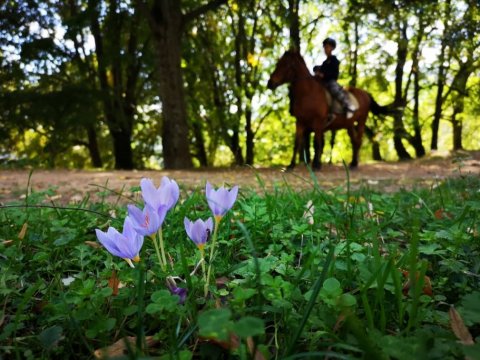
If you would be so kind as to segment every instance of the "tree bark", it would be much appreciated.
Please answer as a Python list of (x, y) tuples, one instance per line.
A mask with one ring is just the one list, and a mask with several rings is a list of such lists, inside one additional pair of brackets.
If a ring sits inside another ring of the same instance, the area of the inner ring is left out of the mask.
[[(164, 167), (172, 169), (191, 168), (192, 164), (189, 143), (189, 127), (187, 119), (181, 62), (182, 41), (184, 25), (208, 11), (214, 10), (228, 0), (213, 0), (192, 10), (187, 14), (182, 14), (182, 2), (178, 0), (154, 0), (152, 8), (147, 13), (154, 40), (157, 53), (157, 70), (159, 78), (159, 93), (162, 104), (162, 113), (163, 117), (162, 136)], [(144, 9), (147, 5), (139, 0), (141, 4)]]
[(128, 170), (134, 168), (133, 158), (133, 154), (131, 146), (126, 146), (131, 144), (131, 133), (123, 129), (117, 131), (112, 129), (110, 132), (113, 140), (113, 144), (115, 160), (115, 169), (123, 169)]
[(458, 113), (457, 112), (455, 109), (451, 117), (451, 121), (453, 129), (453, 150), (456, 151), (461, 150), (463, 149), (462, 138), (462, 129), (463, 131), (462, 121), (457, 118)]
[(189, 144), (188, 129), (181, 63), (181, 44), (183, 27), (181, 5), (180, 1), (174, 0), (156, 0), (151, 11), (150, 23), (157, 53), (157, 68), (159, 79), (159, 93), (162, 104), (162, 116), (163, 120), (162, 133), (163, 159), (165, 168), (169, 169), (192, 168), (192, 163)]
[[(373, 160), (378, 161), (383, 161), (380, 150), (380, 144), (375, 138), (375, 132), (370, 127), (366, 126), (365, 129), (365, 134), (372, 144), (372, 156)], [(378, 124), (376, 119), (374, 119), (374, 125), (375, 129), (378, 129)]]
[(247, 108), (245, 114), (246, 123), (245, 127), (246, 135), (246, 164), (249, 165), (253, 165), (254, 163), (254, 134), (252, 128), (252, 112), (250, 108)]
[(443, 33), (440, 52), (438, 60), (439, 64), (437, 80), (437, 90), (435, 102), (435, 108), (434, 115), (431, 126), (432, 135), (431, 142), (431, 150), (438, 150), (438, 135), (440, 120), (442, 115), (443, 99), (443, 95), (446, 78), (445, 74), (446, 70), (444, 65), (448, 40), (449, 32), (448, 27), (451, 1), (447, 0), (445, 6), (446, 4), (444, 19), (445, 19), (443, 23), (445, 27)]
[[(406, 20), (398, 24), (399, 36), (397, 42), (397, 63), (395, 71), (395, 92), (394, 107), (405, 107), (405, 99), (403, 95), (403, 80), (404, 68), (406, 61), (408, 51), (407, 24)], [(394, 146), (400, 160), (412, 159), (410, 155), (406, 150), (401, 140), (403, 139), (406, 133), (403, 121), (403, 113), (397, 111), (394, 116)]]
[(205, 142), (202, 130), (201, 125), (198, 121), (193, 121), (192, 126), (193, 127), (194, 139), (193, 143), (196, 150), (195, 155), (199, 162), (201, 167), (207, 167), (208, 165), (208, 160), (206, 151), (205, 146)]
[[(92, 11), (91, 18), (91, 30), (95, 40), (95, 50), (98, 64), (97, 71), (101, 91), (103, 92), (103, 104), (105, 119), (113, 141), (115, 161), (115, 169), (134, 169), (133, 153), (131, 143), (135, 107), (134, 86), (127, 81), (129, 88), (125, 90), (126, 95), (124, 100), (122, 68), (120, 63), (121, 49), (120, 38), (116, 32), (122, 31), (119, 18), (118, 20), (117, 4), (116, 0), (111, 2), (107, 15), (110, 22), (116, 25), (106, 29), (104, 34), (99, 23), (100, 11), (98, 8), (98, 1), (90, 0), (89, 7)], [(108, 36), (111, 41), (109, 50), (115, 53), (110, 55), (113, 60), (108, 63), (104, 40), (104, 36)], [(113, 78), (110, 84), (106, 73), (109, 66)], [(130, 57), (134, 55), (135, 49), (130, 49), (132, 53), (126, 54)], [(135, 75), (130, 73), (128, 76), (132, 80)]]
[(411, 145), (415, 148), (416, 157), (419, 158), (425, 156), (425, 149), (423, 144), (420, 121), (419, 118), (419, 108), (420, 82), (419, 57), (421, 53), (420, 47), (422, 40), (424, 36), (424, 29), (423, 18), (421, 14), (419, 17), (419, 24), (420, 22), (418, 33), (416, 45), (414, 50), (412, 54), (412, 70), (414, 78), (414, 106), (412, 119), (413, 123), (414, 135), (411, 139)]
[(97, 136), (96, 131), (93, 125), (87, 125), (88, 148), (90, 154), (90, 158), (92, 163), (92, 166), (96, 168), (100, 168), (103, 166), (103, 162), (102, 162), (98, 145)]
[(288, 12), (290, 36), (290, 45), (294, 48), (300, 52), (301, 48), (300, 33), (299, 8), (301, 0), (288, 0), (289, 7)]

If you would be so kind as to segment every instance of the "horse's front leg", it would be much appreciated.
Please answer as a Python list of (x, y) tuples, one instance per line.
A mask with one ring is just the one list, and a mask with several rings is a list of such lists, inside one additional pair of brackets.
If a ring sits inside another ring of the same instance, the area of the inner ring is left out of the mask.
[(287, 170), (293, 170), (296, 164), (296, 157), (299, 150), (299, 149), (303, 148), (303, 139), (305, 130), (302, 126), (297, 123), (296, 127), (296, 131), (294, 145), (293, 155), (290, 164), (287, 168)]
[(319, 130), (315, 132), (314, 141), (314, 157), (313, 161), (312, 166), (314, 170), (320, 170), (321, 168), (321, 157), (323, 152), (324, 144), (324, 132)]

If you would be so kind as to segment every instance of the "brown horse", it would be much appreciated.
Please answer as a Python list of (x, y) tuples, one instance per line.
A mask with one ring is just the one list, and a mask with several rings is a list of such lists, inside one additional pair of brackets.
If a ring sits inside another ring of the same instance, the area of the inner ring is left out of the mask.
[(298, 51), (290, 50), (285, 52), (278, 62), (274, 71), (271, 75), (267, 87), (272, 90), (285, 83), (290, 84), (290, 112), (296, 119), (296, 130), (294, 150), (292, 159), (288, 169), (294, 169), (296, 161), (296, 155), (304, 145), (305, 134), (314, 132), (314, 156), (312, 165), (313, 169), (321, 169), (321, 157), (323, 149), (324, 133), (329, 130), (347, 129), (352, 145), (353, 154), (350, 168), (358, 167), (358, 158), (369, 110), (376, 115), (381, 114), (389, 115), (393, 112), (386, 106), (381, 106), (376, 103), (370, 94), (363, 90), (355, 88), (348, 88), (357, 100), (359, 105), (353, 116), (349, 119), (342, 113), (335, 114), (333, 120), (329, 120), (329, 106), (327, 102), (327, 92), (320, 79), (312, 75), (308, 69), (304, 60)]

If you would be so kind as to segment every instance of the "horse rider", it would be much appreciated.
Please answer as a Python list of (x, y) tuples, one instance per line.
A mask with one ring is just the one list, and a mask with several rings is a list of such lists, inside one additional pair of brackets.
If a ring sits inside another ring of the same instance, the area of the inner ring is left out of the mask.
[(354, 110), (352, 110), (348, 96), (345, 90), (337, 82), (339, 74), (339, 65), (340, 63), (336, 56), (332, 54), (333, 51), (336, 47), (336, 41), (333, 39), (328, 37), (323, 42), (323, 46), (327, 59), (319, 66), (314, 66), (313, 70), (315, 75), (322, 79), (330, 94), (341, 103), (347, 118), (352, 118)]

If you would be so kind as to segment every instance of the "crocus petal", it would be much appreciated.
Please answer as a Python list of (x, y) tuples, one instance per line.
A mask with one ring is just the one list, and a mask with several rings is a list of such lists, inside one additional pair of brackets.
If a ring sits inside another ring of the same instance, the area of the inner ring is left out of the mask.
[(153, 183), (152, 179), (144, 178), (142, 179), (141, 180), (140, 185), (142, 192), (142, 196), (144, 200), (145, 203), (150, 205), (152, 208), (157, 209), (160, 205), (160, 200), (158, 192)]
[(237, 198), (238, 194), (239, 187), (238, 186), (234, 186), (229, 192), (229, 203), (228, 205), (229, 209), (232, 208)]
[(177, 288), (170, 289), (170, 290), (173, 295), (177, 295), (179, 296), (179, 300), (178, 304), (182, 306), (185, 302), (187, 294), (187, 289), (183, 288), (175, 287)]
[(137, 233), (141, 235), (148, 236), (157, 232), (160, 227), (164, 217), (160, 220), (159, 216), (156, 210), (155, 210), (147, 204), (142, 211), (133, 205), (128, 205), (128, 212), (132, 222), (133, 227)]
[(160, 196), (160, 200), (161, 204), (166, 205), (168, 211), (177, 203), (179, 196), (179, 189), (178, 185), (175, 180), (172, 180), (165, 176), (161, 179), (161, 184), (159, 190)]
[(122, 257), (122, 254), (118, 248), (115, 242), (115, 240), (111, 230), (112, 229), (116, 231), (115, 229), (110, 227), (107, 233), (104, 232), (98, 229), (95, 229), (97, 237), (100, 242), (111, 254), (115, 256)]
[(128, 256), (128, 258), (132, 259), (136, 257), (139, 253), (143, 245), (144, 237), (140, 235), (134, 230), (132, 221), (127, 215), (124, 222), (124, 226), (122, 235), (127, 239), (127, 243), (133, 256)]
[(142, 195), (145, 203), (149, 205), (156, 210), (159, 210), (160, 206), (166, 206), (166, 211), (170, 210), (174, 206), (178, 200), (179, 196), (179, 189), (178, 185), (175, 181), (168, 178), (169, 177), (164, 176), (161, 181), (161, 186), (157, 189), (151, 179), (143, 178), (141, 182)]
[(191, 230), (193, 236), (192, 239), (197, 245), (204, 244), (206, 243), (207, 238), (208, 234), (207, 234), (204, 222), (199, 219), (198, 220), (194, 222), (192, 227)]
[(138, 255), (143, 243), (143, 236), (137, 234), (134, 230), (132, 220), (127, 216), (124, 223), (123, 232), (119, 233), (114, 227), (110, 227), (106, 233), (96, 228), (96, 233), (97, 237), (102, 244), (112, 255), (127, 259), (133, 259)]
[(209, 230), (211, 234), (213, 231), (213, 221), (211, 217), (210, 218), (209, 217), (205, 223), (206, 226)]
[(141, 227), (143, 223), (144, 225), (145, 220), (144, 213), (140, 209), (133, 205), (129, 204), (128, 206), (127, 204), (128, 214), (130, 218), (133, 223), (134, 228)]
[(214, 190), (209, 182), (207, 182), (206, 187), (206, 193), (207, 201), (212, 212), (215, 217), (222, 217), (232, 207), (236, 200), (238, 193), (238, 186), (236, 186), (229, 191), (222, 186), (218, 190)]
[(158, 209), (157, 213), (159, 224), (159, 228), (161, 227), (163, 223), (165, 218), (168, 211), (169, 210), (167, 206), (163, 205), (160, 205)]
[(176, 283), (173, 277), (169, 276), (166, 280), (167, 286), (172, 295), (177, 295), (179, 296), (179, 300), (178, 304), (184, 304), (187, 294), (187, 289), (183, 288), (176, 287)]
[(206, 243), (213, 228), (213, 222), (211, 217), (206, 221), (199, 219), (192, 223), (188, 218), (184, 218), (184, 223), (186, 232), (188, 236), (197, 246), (201, 246)]
[(187, 234), (190, 239), (192, 238), (191, 231), (192, 222), (186, 217), (184, 219), (184, 226)]

